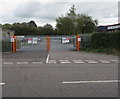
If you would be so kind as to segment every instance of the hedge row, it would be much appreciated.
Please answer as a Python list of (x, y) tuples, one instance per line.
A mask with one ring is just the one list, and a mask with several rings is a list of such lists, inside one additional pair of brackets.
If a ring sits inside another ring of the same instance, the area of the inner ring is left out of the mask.
[(92, 34), (91, 41), (91, 47), (95, 49), (103, 48), (110, 49), (119, 49), (120, 51), (120, 32), (104, 32), (102, 33), (98, 33)]
[(9, 39), (7, 40), (2, 40), (2, 52), (7, 52), (11, 51), (11, 47), (12, 49), (11, 44), (11, 43)]

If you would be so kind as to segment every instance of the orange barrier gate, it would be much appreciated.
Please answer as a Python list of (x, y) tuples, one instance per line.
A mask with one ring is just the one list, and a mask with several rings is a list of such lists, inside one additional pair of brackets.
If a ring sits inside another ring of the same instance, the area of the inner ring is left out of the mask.
[(80, 51), (80, 42), (81, 40), (80, 35), (76, 35), (76, 50), (79, 51)]
[(47, 39), (47, 50), (49, 53), (50, 49), (50, 36), (47, 36), (46, 41)]
[(16, 50), (16, 36), (12, 36), (11, 40), (12, 44), (12, 52), (14, 52), (15, 54)]

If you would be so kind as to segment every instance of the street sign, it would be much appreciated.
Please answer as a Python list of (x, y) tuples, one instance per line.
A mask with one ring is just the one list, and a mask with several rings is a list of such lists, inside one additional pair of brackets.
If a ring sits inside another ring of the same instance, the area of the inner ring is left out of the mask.
[(28, 44), (31, 44), (32, 42), (32, 38), (28, 38)]
[(32, 38), (33, 44), (37, 44), (37, 38), (33, 38), (33, 40)]
[(81, 41), (81, 38), (78, 38), (78, 41)]
[(14, 38), (11, 38), (11, 42), (15, 42)]

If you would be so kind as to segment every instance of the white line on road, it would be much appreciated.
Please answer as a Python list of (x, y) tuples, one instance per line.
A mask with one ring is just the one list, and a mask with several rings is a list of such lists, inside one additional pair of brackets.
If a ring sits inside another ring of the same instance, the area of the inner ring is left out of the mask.
[(83, 61), (81, 60), (72, 60), (75, 61)]
[(73, 62), (77, 64), (84, 63), (83, 61), (79, 62), (75, 61), (77, 62)]
[(61, 62), (61, 64), (67, 64), (72, 63), (67, 61), (65, 62)]
[(78, 64), (81, 63), (85, 63), (81, 60), (74, 60), (73, 59), (74, 63)]
[(46, 63), (48, 63), (49, 59), (49, 54), (48, 54), (46, 59)]
[(65, 62), (66, 61), (70, 61), (68, 60), (60, 60), (61, 62), (64, 61)]
[(53, 62), (57, 60), (48, 60)]
[(34, 64), (42, 64), (42, 62), (31, 62)]
[(55, 63), (56, 64), (58, 62), (47, 62), (50, 63)]
[(118, 63), (118, 60), (110, 60), (113, 62)]
[(89, 63), (99, 63), (97, 61), (93, 60), (85, 60)]
[(56, 60), (49, 60), (48, 63), (57, 63)]
[(80, 84), (85, 83), (116, 83), (120, 82), (120, 80), (104, 80), (102, 81), (73, 81), (61, 82), (64, 84), (77, 84), (82, 83)]
[(3, 64), (13, 64), (13, 62), (3, 62)]
[(5, 83), (0, 83), (0, 85), (5, 85)]
[(28, 62), (17, 62), (17, 64), (28, 64)]
[(110, 61), (104, 60), (99, 60), (100, 62), (105, 63), (110, 63)]

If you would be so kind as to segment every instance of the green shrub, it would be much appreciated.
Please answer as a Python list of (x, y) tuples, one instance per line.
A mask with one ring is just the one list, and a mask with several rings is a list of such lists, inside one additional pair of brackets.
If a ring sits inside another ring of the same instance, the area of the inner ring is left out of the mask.
[(91, 35), (89, 34), (83, 34), (79, 35), (81, 36), (81, 49), (85, 49), (90, 47), (91, 43)]
[(9, 39), (7, 40), (2, 40), (2, 52), (7, 52), (11, 51), (11, 47), (12, 49), (11, 44), (11, 43)]
[(103, 33), (98, 33), (92, 34), (91, 43), (91, 47), (97, 49), (115, 49), (113, 48), (118, 49), (120, 49), (120, 32), (101, 32)]

